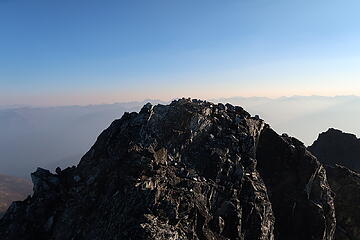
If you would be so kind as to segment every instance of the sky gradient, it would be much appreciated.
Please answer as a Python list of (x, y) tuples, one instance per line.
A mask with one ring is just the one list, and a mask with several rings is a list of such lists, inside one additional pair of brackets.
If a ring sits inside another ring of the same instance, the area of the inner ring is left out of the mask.
[(213, 0), (130, 0), (119, 1), (111, 0), (63, 0), (59, 1), (39, 0), (0, 0), (0, 105), (19, 104), (44, 105), (94, 104), (147, 99), (148, 98), (165, 100), (185, 96), (197, 98), (214, 98), (236, 96), (263, 96), (272, 97), (296, 95), (360, 95), (360, 16), (358, 12), (360, 5), (359, 0), (227, 0), (223, 1)]

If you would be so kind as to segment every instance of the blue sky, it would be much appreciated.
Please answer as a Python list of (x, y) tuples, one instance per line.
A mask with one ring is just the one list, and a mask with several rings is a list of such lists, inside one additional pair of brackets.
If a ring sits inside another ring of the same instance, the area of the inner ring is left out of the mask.
[(121, 1), (109, 0), (0, 0), (0, 104), (22, 104), (45, 105), (84, 104), (136, 100), (150, 98), (167, 99), (184, 96), (207, 98), (238, 96), (267, 96), (274, 97), (286, 95), (342, 95), (351, 94), (360, 95), (360, 17), (358, 13), (360, 5), (359, 0), (222, 0), (125, 0)]

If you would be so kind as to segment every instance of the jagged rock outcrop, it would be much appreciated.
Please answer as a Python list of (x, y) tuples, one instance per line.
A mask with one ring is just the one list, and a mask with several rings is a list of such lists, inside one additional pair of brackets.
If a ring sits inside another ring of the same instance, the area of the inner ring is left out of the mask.
[(331, 239), (334, 234), (335, 226), (335, 221), (334, 206), (332, 194), (327, 183), (325, 169), (300, 141), (283, 133), (281, 137), (272, 130), (268, 128), (263, 130), (258, 144), (257, 155), (258, 169), (267, 187), (275, 217), (275, 235), (280, 239)]
[(346, 133), (336, 129), (330, 128), (329, 130), (320, 134), (318, 138), (308, 149), (317, 157), (319, 161), (326, 165), (334, 166), (337, 164), (341, 165), (356, 171), (360, 173), (360, 140), (354, 134)]
[(258, 117), (252, 117), (240, 107), (186, 99), (180, 99), (168, 105), (145, 105), (139, 113), (126, 113), (101, 134), (94, 145), (82, 159), (78, 166), (63, 170), (57, 169), (56, 175), (40, 168), (33, 174), (34, 194), (24, 201), (13, 203), (0, 223), (0, 239), (21, 239), (166, 239), (214, 239), (275, 240), (296, 239), (332, 240), (335, 229), (333, 198), (322, 166), (306, 149), (303, 144), (293, 138), (278, 135)]
[(335, 199), (336, 219), (337, 225), (335, 237), (336, 240), (360, 240), (360, 177), (359, 173), (349, 169), (360, 171), (360, 141), (355, 135), (347, 133), (334, 129), (329, 129), (328, 131), (320, 134), (318, 138), (309, 149), (325, 166), (327, 174), (327, 178), (332, 190), (335, 194)]
[(342, 166), (337, 165), (335, 166), (326, 166), (327, 175), (329, 183), (332, 189), (336, 193), (335, 200), (336, 215), (337, 225), (336, 236), (336, 240), (360, 240), (360, 174), (352, 171)]

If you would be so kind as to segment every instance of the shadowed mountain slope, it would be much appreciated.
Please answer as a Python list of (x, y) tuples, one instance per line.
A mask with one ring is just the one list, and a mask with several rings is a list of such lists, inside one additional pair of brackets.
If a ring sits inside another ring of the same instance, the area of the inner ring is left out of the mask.
[(321, 163), (328, 165), (333, 165), (338, 164), (359, 172), (360, 172), (360, 140), (354, 134), (346, 133), (336, 129), (330, 128), (329, 130), (320, 134), (318, 138), (309, 148), (309, 149), (318, 159)]
[(337, 221), (336, 240), (360, 240), (360, 174), (352, 171), (342, 166), (337, 165), (335, 166), (326, 166), (327, 176), (330, 186), (335, 195), (336, 221)]
[(332, 128), (327, 131), (320, 134), (318, 138), (309, 149), (325, 166), (327, 173), (327, 178), (332, 190), (335, 194), (336, 221), (337, 221), (336, 235), (336, 240), (360, 240), (360, 173), (360, 141), (354, 134), (346, 133)]

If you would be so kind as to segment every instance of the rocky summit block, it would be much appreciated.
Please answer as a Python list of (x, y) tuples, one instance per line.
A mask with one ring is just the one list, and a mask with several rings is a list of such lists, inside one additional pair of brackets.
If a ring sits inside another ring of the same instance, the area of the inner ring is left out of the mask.
[(360, 172), (360, 140), (353, 134), (342, 132), (341, 130), (330, 128), (325, 132), (321, 133), (316, 141), (309, 147), (309, 151), (310, 151), (317, 157), (319, 161), (325, 165), (335, 166), (337, 164), (344, 166), (354, 171)]
[(126, 113), (101, 134), (94, 145), (82, 159), (78, 166), (63, 170), (57, 169), (56, 174), (40, 169), (33, 174), (34, 194), (24, 201), (13, 203), (0, 223), (0, 239), (38, 239), (75, 239), (164, 239), (168, 240), (203, 239), (223, 240), (227, 239), (260, 240), (332, 240), (336, 226), (333, 196), (326, 179), (324, 168), (306, 149), (302, 143), (291, 137), (278, 135), (258, 117), (252, 117), (240, 107), (187, 99), (180, 99), (168, 105), (145, 105), (139, 113)]

